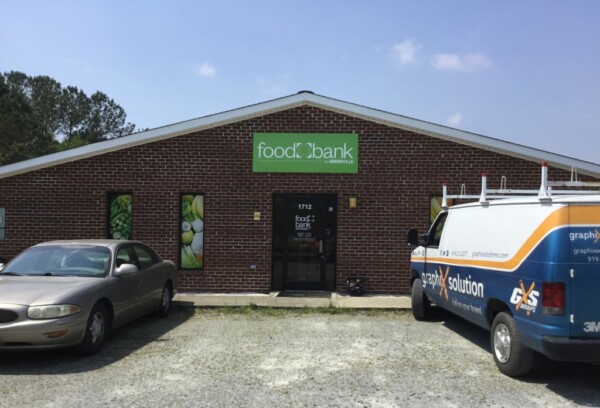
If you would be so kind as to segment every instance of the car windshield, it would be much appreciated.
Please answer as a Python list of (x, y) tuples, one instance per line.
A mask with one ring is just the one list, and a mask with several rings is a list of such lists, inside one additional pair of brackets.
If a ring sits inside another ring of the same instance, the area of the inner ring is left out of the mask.
[(68, 245), (53, 245), (49, 246), (44, 246), (34, 247), (24, 252), (14, 259), (1, 270), (0, 274), (9, 275), (38, 276), (69, 276), (92, 277), (103, 277), (107, 275), (110, 262), (110, 252), (107, 248), (94, 246)]

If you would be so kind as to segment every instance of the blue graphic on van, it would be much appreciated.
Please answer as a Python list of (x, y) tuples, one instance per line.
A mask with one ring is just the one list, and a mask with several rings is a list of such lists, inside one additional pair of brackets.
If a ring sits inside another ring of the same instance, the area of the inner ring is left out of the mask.
[(570, 244), (572, 256), (571, 257), (572, 262), (577, 263), (588, 263), (600, 265), (600, 239), (600, 228), (588, 229), (590, 228), (572, 228), (569, 234)]

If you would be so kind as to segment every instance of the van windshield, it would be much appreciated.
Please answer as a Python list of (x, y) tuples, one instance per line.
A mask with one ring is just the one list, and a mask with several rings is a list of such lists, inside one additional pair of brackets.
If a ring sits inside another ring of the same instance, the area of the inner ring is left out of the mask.
[(439, 247), (440, 242), (442, 234), (447, 217), (448, 213), (445, 212), (440, 213), (430, 230), (429, 241), (429, 247)]

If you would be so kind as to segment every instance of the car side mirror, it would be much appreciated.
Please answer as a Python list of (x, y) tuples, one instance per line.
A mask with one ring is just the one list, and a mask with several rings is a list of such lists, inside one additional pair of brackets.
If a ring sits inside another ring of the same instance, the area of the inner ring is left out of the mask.
[(413, 228), (408, 231), (407, 236), (407, 241), (409, 245), (413, 245), (417, 246), (420, 245), (419, 240), (420, 236), (419, 238), (418, 230)]
[(5, 264), (4, 263), (0, 263), (0, 271), (4, 268)]
[(115, 276), (120, 276), (134, 273), (138, 271), (137, 265), (125, 263), (116, 268), (115, 272)]

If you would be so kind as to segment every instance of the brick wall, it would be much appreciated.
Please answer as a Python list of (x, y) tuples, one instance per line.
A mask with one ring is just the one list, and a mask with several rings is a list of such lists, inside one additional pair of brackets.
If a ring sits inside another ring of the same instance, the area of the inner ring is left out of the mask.
[[(407, 293), (409, 289), (409, 248), (405, 241), (406, 230), (415, 226), (421, 230), (428, 228), (430, 194), (441, 194), (441, 183), (447, 181), (452, 192), (457, 192), (460, 183), (466, 183), (469, 193), (479, 193), (481, 170), (488, 171), (488, 187), (498, 186), (502, 175), (506, 176), (510, 188), (535, 188), (539, 186), (539, 164), (414, 133), (311, 107), (301, 107), (261, 117), (20, 175), (0, 180), (0, 207), (6, 208), (6, 239), (0, 241), (0, 255), (11, 257), (32, 244), (53, 239), (106, 238), (107, 194), (112, 191), (131, 191), (133, 195), (133, 235), (156, 249), (165, 258), (178, 261), (179, 237), (179, 196), (181, 192), (203, 192), (205, 196), (205, 269), (201, 271), (180, 271), (181, 291), (246, 291), (269, 292), (271, 285), (272, 193), (334, 193), (338, 195), (337, 289), (344, 291), (346, 276), (359, 274), (369, 277), (369, 290), (381, 293)], [(286, 132), (359, 133), (359, 173), (355, 175), (325, 174), (252, 174), (252, 136), (253, 132)], [(569, 174), (557, 169), (550, 169), (550, 178), (567, 178)], [(348, 197), (358, 197), (358, 208), (348, 209)], [(262, 212), (261, 221), (253, 221), (254, 211)]]

